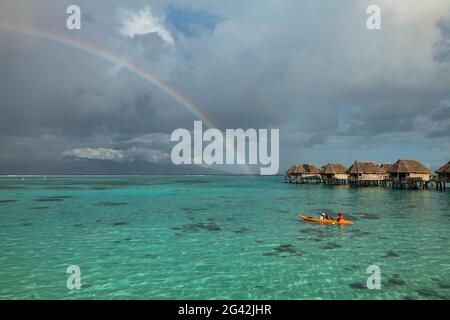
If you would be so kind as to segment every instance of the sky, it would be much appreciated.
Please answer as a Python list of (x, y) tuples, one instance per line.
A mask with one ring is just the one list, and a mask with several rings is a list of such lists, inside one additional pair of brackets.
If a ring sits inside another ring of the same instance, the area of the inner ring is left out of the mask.
[[(375, 1), (353, 0), (338, 1), (260, 0), (156, 0), (62, 1), (2, 0), (0, 6), (0, 173), (23, 173), (31, 164), (56, 163), (61, 168), (79, 160), (129, 165), (136, 161), (170, 167), (171, 133), (178, 128), (193, 129), (193, 120), (202, 120), (172, 95), (132, 72), (122, 63), (101, 58), (98, 52), (114, 56), (157, 79), (186, 99), (216, 127), (222, 130), (229, 128), (280, 129), (280, 173), (295, 163), (312, 163), (319, 166), (329, 162), (340, 162), (348, 166), (355, 160), (372, 160), (378, 163), (394, 162), (398, 159), (417, 159), (433, 170), (450, 161), (450, 0), (421, 1), (417, 0)], [(81, 30), (68, 30), (66, 9), (71, 3), (81, 7)], [(381, 30), (368, 30), (366, 9), (371, 3), (381, 7)], [(77, 43), (96, 50), (90, 52), (69, 44)], [(63, 44), (43, 36), (49, 34), (65, 40)], [(242, 168), (234, 166), (226, 169), (238, 173)]]

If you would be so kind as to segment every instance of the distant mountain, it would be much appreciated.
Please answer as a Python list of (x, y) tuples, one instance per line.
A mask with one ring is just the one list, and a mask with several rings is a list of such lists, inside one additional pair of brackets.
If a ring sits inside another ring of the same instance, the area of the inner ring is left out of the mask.
[(144, 161), (118, 162), (107, 160), (92, 160), (88, 159), (78, 160), (69, 159), (58, 161), (36, 161), (4, 162), (0, 162), (0, 175), (56, 175), (71, 174), (75, 175), (92, 174), (98, 174), (102, 175), (113, 174), (127, 174), (131, 175), (150, 174), (226, 174), (227, 172), (212, 169), (194, 165), (184, 165), (162, 164), (152, 163)]

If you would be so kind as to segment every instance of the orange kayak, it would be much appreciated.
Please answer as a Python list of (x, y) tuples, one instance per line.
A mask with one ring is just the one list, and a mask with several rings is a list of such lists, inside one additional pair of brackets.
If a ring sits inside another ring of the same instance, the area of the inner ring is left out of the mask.
[(307, 217), (302, 215), (296, 215), (300, 218), (306, 221), (310, 221), (314, 222), (330, 224), (336, 224), (349, 225), (353, 224), (353, 222), (345, 220), (338, 222), (335, 220), (318, 219), (318, 218)]

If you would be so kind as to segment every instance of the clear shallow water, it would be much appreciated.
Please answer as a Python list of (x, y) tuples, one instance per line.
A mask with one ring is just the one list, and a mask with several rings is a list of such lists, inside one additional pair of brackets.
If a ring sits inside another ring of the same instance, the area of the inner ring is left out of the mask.
[[(283, 183), (281, 177), (174, 176), (170, 177), (93, 177), (39, 178), (0, 178), (0, 298), (63, 299), (375, 299), (450, 299), (450, 192), (394, 190), (374, 188), (368, 189), (352, 189), (345, 187), (326, 187), (319, 185), (291, 185)], [(345, 218), (356, 221), (353, 226), (320, 225), (301, 222), (293, 215), (300, 212), (310, 215), (320, 210), (346, 212)], [(382, 268), (382, 290), (369, 290), (364, 287), (367, 279), (366, 269), (372, 263)], [(66, 288), (66, 267), (73, 264), (80, 266), (82, 290), (71, 291)]]

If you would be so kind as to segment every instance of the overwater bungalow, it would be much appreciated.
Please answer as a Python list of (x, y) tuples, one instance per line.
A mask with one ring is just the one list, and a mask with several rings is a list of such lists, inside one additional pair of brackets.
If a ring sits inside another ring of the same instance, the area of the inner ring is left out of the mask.
[(436, 188), (441, 190), (445, 190), (446, 188), (446, 183), (450, 183), (450, 160), (448, 163), (439, 168), (436, 172), (438, 176), (436, 182)]
[(382, 186), (387, 174), (381, 167), (370, 161), (355, 161), (353, 164), (346, 172), (348, 175), (350, 186), (357, 187)]
[(442, 181), (450, 182), (450, 160), (448, 163), (438, 169), (436, 172), (438, 174), (438, 178), (441, 182)]
[(414, 160), (399, 160), (391, 166), (387, 171), (389, 175), (389, 179), (393, 188), (398, 188), (402, 189), (406, 188), (417, 189), (418, 187), (427, 188), (429, 182), (431, 178), (431, 170), (427, 168), (419, 162)]
[(291, 183), (294, 176), (293, 171), (294, 173), (294, 171), (299, 165), (297, 164), (289, 168), (286, 172), (284, 176), (285, 181), (289, 182), (290, 183)]
[(329, 163), (327, 164), (321, 168), (320, 173), (322, 180), (324, 184), (336, 185), (347, 184), (348, 182), (348, 174), (346, 173), (347, 169), (342, 164), (338, 163)]
[(385, 175), (387, 177), (389, 177), (389, 174), (387, 173), (388, 169), (392, 166), (392, 163), (381, 163), (383, 164), (379, 164), (378, 166)]
[(311, 164), (298, 164), (294, 166), (287, 170), (286, 175), (289, 182), (300, 183), (319, 183), (321, 178), (319, 169), (315, 166)]
[(380, 167), (380, 174), (383, 175), (383, 179), (382, 186), (386, 187), (388, 183), (389, 179), (389, 175), (388, 171), (389, 169), (392, 165), (392, 163), (383, 163), (378, 165), (379, 169)]
[(320, 172), (320, 170), (315, 166), (311, 164), (300, 164), (293, 170), (293, 174), (294, 174), (296, 178), (295, 182), (300, 183), (319, 183), (321, 179)]

